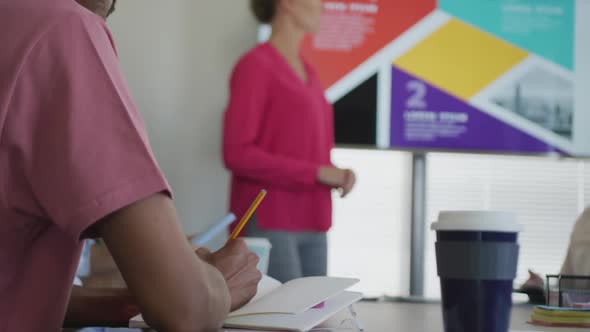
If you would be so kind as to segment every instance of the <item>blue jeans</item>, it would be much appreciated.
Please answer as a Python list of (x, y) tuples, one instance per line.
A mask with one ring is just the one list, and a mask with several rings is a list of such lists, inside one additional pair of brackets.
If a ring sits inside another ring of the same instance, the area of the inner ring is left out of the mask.
[(253, 217), (246, 227), (245, 235), (249, 237), (255, 237), (266, 238), (271, 242), (272, 246), (270, 257), (268, 275), (284, 283), (291, 280), (303, 277), (316, 276), (327, 276), (327, 236), (325, 232), (294, 232), (267, 230), (262, 230), (257, 227), (255, 217)]

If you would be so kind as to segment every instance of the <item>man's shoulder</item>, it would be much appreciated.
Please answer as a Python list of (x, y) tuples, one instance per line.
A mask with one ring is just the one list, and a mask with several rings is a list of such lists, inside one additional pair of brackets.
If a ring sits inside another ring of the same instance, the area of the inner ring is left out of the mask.
[(31, 27), (44, 28), (68, 19), (76, 18), (80, 20), (92, 20), (90, 21), (100, 20), (100, 18), (73, 0), (54, 0), (50, 1), (42, 0), (21, 0), (17, 1), (7, 0), (0, 0), (0, 17), (4, 16), (2, 22), (14, 25), (18, 25)]
[(101, 18), (87, 10), (73, 0), (54, 0), (50, 1), (42, 0), (20, 0), (18, 1), (0, 0), (0, 21), (3, 27), (0, 33), (0, 43), (7, 46), (8, 50), (12, 56), (19, 54), (23, 56), (33, 47), (48, 34), (55, 33), (79, 30), (92, 25), (96, 27), (106, 28)]

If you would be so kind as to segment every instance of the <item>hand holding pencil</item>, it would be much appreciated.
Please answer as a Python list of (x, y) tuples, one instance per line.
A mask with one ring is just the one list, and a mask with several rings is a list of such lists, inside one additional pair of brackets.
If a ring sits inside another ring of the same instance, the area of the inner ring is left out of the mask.
[(248, 221), (249, 221), (266, 194), (266, 191), (262, 190), (258, 195), (246, 213), (240, 221), (224, 247), (220, 250), (214, 253), (209, 252), (206, 248), (199, 248), (195, 253), (201, 258), (218, 269), (223, 275), (230, 293), (231, 299), (231, 310), (234, 311), (250, 301), (256, 294), (258, 283), (263, 276), (257, 268), (259, 260), (257, 255), (249, 251), (244, 241), (237, 238)]
[(259, 260), (258, 256), (250, 251), (242, 239), (237, 239), (230, 242), (217, 252), (213, 253), (209, 252), (206, 248), (201, 248), (197, 249), (196, 254), (202, 259), (216, 268), (223, 276), (230, 294), (231, 300), (231, 310), (234, 311), (250, 301), (256, 294), (258, 284), (262, 277), (261, 273), (257, 268)]

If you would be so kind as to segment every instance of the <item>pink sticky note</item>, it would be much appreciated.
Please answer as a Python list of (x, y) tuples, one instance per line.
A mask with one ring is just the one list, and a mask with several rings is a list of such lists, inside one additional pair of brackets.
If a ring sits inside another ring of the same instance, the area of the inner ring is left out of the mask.
[(325, 307), (325, 302), (321, 302), (323, 303), (320, 303), (317, 305), (312, 308), (314, 309), (321, 309)]

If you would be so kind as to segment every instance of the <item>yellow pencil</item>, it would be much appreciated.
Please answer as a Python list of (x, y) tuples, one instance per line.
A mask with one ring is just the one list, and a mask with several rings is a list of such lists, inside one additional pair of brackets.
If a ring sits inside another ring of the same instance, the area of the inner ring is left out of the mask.
[(228, 241), (228, 243), (231, 241), (236, 239), (242, 230), (256, 210), (259, 205), (264, 198), (266, 196), (267, 192), (266, 190), (261, 190), (261, 191), (253, 202), (232, 233)]

